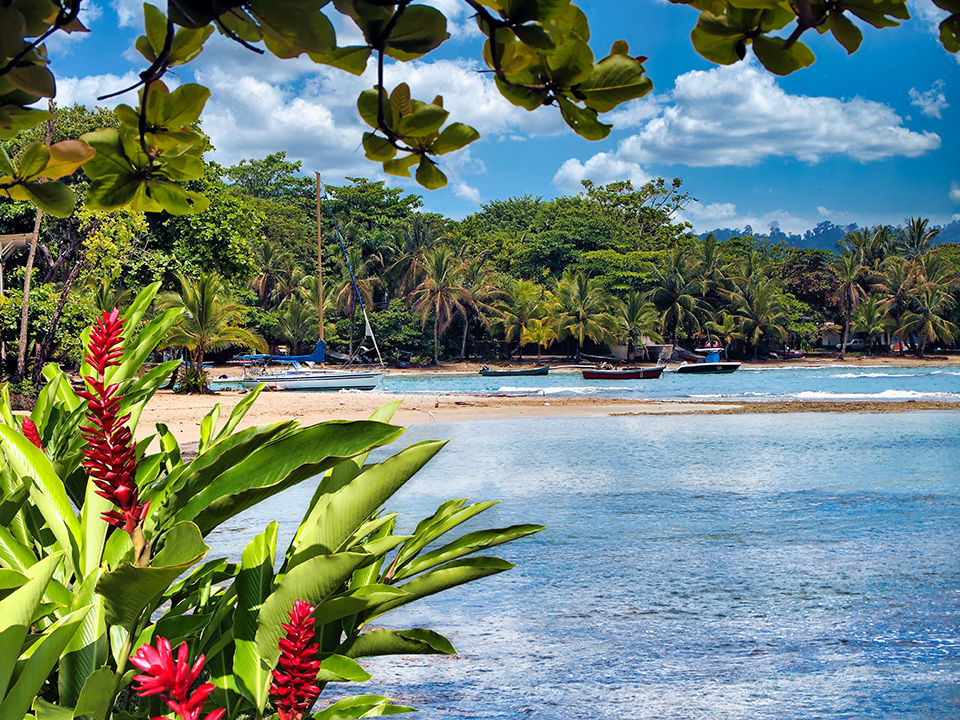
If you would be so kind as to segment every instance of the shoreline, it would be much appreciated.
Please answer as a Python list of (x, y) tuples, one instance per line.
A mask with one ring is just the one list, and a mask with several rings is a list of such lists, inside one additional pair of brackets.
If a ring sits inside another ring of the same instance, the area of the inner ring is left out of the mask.
[[(960, 403), (918, 400), (898, 401), (829, 401), (713, 402), (668, 400), (658, 401), (642, 401), (620, 398), (555, 397), (548, 400), (541, 396), (403, 395), (388, 393), (263, 392), (247, 413), (238, 429), (290, 419), (310, 424), (336, 419), (343, 420), (364, 419), (377, 408), (390, 401), (401, 399), (402, 403), (394, 418), (395, 424), (404, 425), (444, 422), (457, 422), (519, 418), (707, 414), (711, 415), (774, 414), (802, 412), (867, 413), (895, 413), (934, 410), (960, 412)], [(159, 391), (143, 411), (136, 436), (140, 440), (153, 433), (156, 422), (165, 423), (184, 447), (199, 443), (201, 418), (217, 403), (222, 403), (221, 424), (245, 394), (237, 391), (222, 391), (217, 394), (200, 396), (176, 395), (169, 391)]]

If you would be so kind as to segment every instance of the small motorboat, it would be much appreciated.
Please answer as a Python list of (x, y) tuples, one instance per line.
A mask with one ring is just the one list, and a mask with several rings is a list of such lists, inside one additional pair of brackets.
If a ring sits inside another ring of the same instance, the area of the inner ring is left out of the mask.
[(582, 378), (592, 380), (627, 380), (658, 379), (662, 374), (666, 366), (657, 365), (659, 366), (613, 370), (615, 369), (586, 369), (582, 370)]
[(693, 351), (702, 356), (702, 360), (698, 358), (695, 362), (683, 362), (676, 370), (677, 373), (689, 374), (690, 373), (731, 373), (737, 370), (741, 366), (740, 362), (721, 360), (721, 353), (724, 352), (722, 348), (710, 347), (706, 348), (698, 348)]
[(548, 375), (550, 369), (549, 365), (529, 369), (507, 370), (502, 370), (490, 369), (488, 366), (484, 365), (479, 372), (481, 376), (488, 377), (534, 376), (543, 376)]

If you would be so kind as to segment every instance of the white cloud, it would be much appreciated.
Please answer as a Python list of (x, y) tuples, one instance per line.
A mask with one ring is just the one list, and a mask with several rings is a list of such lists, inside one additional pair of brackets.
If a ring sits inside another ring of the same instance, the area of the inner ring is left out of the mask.
[(478, 189), (464, 182), (458, 182), (453, 185), (453, 191), (456, 196), (475, 204), (479, 205), (481, 201), (481, 197)]
[[(53, 34), (45, 43), (46, 48), (51, 57), (55, 59), (71, 53), (76, 45), (89, 37), (91, 33), (81, 32), (68, 33), (60, 31)], [(93, 3), (85, 3), (80, 9), (78, 18), (86, 28), (91, 29), (97, 22), (103, 14), (103, 9), (101, 5)]]
[(637, 187), (653, 179), (639, 164), (617, 157), (616, 153), (601, 152), (593, 156), (583, 163), (574, 158), (567, 159), (553, 176), (553, 184), (563, 192), (577, 192), (582, 189), (581, 180), (589, 179), (600, 185), (616, 181), (629, 180)]
[(118, 23), (120, 27), (135, 27), (139, 28), (143, 26), (143, 2), (140, 0), (112, 0), (111, 5), (118, 18)]
[[(129, 71), (119, 76), (111, 73), (80, 77), (58, 77), (57, 82), (57, 93), (55, 99), (59, 107), (66, 107), (76, 103), (90, 107), (100, 106), (112, 108), (122, 103), (133, 104), (137, 102), (136, 90), (132, 90), (122, 95), (99, 102), (96, 97), (114, 92), (133, 85), (140, 79), (134, 71)], [(169, 77), (165, 79), (169, 87), (174, 87), (178, 84), (175, 77)]]
[(949, 198), (953, 203), (960, 204), (960, 183), (955, 181), (951, 183), (949, 194)]
[(949, 107), (943, 90), (945, 82), (941, 79), (937, 79), (928, 91), (919, 91), (913, 87), (909, 91), (909, 95), (911, 104), (920, 108), (923, 114), (940, 119), (942, 118), (942, 110)]
[(667, 98), (662, 99), (658, 114), (644, 123), (639, 132), (623, 140), (614, 153), (603, 153), (605, 166), (616, 160), (637, 164), (661, 163), (694, 166), (748, 166), (757, 164), (769, 157), (791, 157), (812, 164), (829, 155), (846, 155), (862, 163), (894, 156), (916, 157), (940, 147), (940, 136), (930, 132), (916, 132), (904, 127), (902, 120), (889, 105), (860, 98), (844, 99), (787, 94), (770, 75), (750, 62), (703, 71), (691, 71), (679, 76)]
[(631, 101), (602, 116), (603, 123), (612, 123), (617, 130), (640, 126), (645, 122), (657, 116), (662, 111), (660, 98), (648, 94), (646, 97)]
[(749, 225), (755, 233), (766, 235), (772, 227), (777, 227), (787, 233), (801, 234), (806, 230), (816, 225), (817, 219), (798, 216), (788, 211), (777, 209), (768, 212), (758, 213), (749, 211), (740, 211), (734, 203), (726, 202), (716, 202), (707, 204), (696, 203), (679, 213), (677, 219), (689, 221), (693, 225), (696, 232), (704, 232), (718, 228), (734, 228), (743, 230)]

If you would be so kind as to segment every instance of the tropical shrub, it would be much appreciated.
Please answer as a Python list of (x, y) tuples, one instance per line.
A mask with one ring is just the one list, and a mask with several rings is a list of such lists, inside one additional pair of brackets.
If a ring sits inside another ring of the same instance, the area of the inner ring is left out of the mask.
[[(384, 512), (382, 505), (445, 445), (437, 441), (415, 443), (380, 462), (368, 463), (370, 452), (394, 442), (404, 430), (389, 423), (398, 403), (386, 405), (364, 421), (332, 421), (305, 427), (292, 420), (237, 429), (262, 387), (248, 394), (222, 423), (219, 404), (203, 419), (197, 455), (188, 462), (173, 434), (161, 423), (151, 437), (133, 440), (142, 409), (180, 361), (164, 363), (136, 377), (146, 358), (180, 318), (175, 309), (140, 324), (159, 287), (154, 285), (141, 292), (125, 312), (105, 313), (84, 339), (87, 350), (81, 369), (86, 388), (77, 392), (59, 367), (44, 368), (45, 384), (29, 417), (12, 414), (6, 387), (0, 390), (0, 689), (3, 720), (27, 717), (152, 718), (171, 711), (184, 720), (277, 716), (299, 720), (331, 682), (361, 682), (371, 677), (357, 660), (377, 654), (454, 654), (449, 640), (428, 629), (369, 629), (370, 622), (409, 602), (511, 568), (510, 562), (476, 553), (543, 529), (533, 524), (478, 531), (447, 541), (447, 534), (494, 503), (445, 502), (409, 534), (395, 534), (397, 514)], [(319, 476), (317, 488), (290, 543), (278, 553), (276, 521), (250, 540), (238, 561), (208, 557), (207, 536), (227, 520), (286, 489)], [(407, 711), (380, 696), (358, 696), (341, 700), (313, 717), (360, 718)]]

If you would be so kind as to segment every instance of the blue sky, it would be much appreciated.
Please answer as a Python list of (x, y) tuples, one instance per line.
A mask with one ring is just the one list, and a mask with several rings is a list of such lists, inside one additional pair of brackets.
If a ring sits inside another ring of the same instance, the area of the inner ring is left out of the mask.
[[(654, 92), (607, 115), (615, 127), (609, 138), (593, 144), (569, 132), (551, 107), (530, 114), (501, 99), (488, 76), (479, 74), (481, 38), (460, 0), (424, 0), (447, 13), (453, 37), (425, 60), (388, 66), (387, 85), (408, 81), (415, 98), (443, 94), (452, 119), (475, 125), (483, 136), (466, 151), (442, 158), (451, 182), (447, 189), (431, 192), (379, 172), (378, 166), (365, 160), (359, 143), (364, 127), (355, 110), (356, 94), (374, 83), (370, 73), (359, 79), (301, 59), (285, 61), (257, 56), (222, 38), (213, 37), (203, 55), (182, 72), (181, 81), (201, 81), (213, 90), (203, 122), (217, 149), (212, 158), (227, 164), (281, 150), (335, 184), (347, 176), (379, 177), (424, 194), (427, 208), (461, 218), (487, 201), (527, 194), (546, 197), (578, 191), (582, 177), (600, 182), (680, 177), (697, 201), (685, 214), (698, 230), (751, 225), (758, 230), (774, 222), (793, 233), (821, 222), (898, 223), (908, 215), (921, 215), (940, 225), (960, 218), (960, 61), (943, 50), (936, 39), (937, 10), (930, 0), (910, 0), (912, 19), (901, 27), (880, 31), (865, 27), (862, 49), (850, 57), (829, 37), (804, 36), (819, 58), (811, 67), (784, 78), (773, 77), (752, 61), (720, 69), (697, 56), (688, 38), (698, 13), (660, 0), (582, 0), (578, 3), (591, 20), (594, 55), (601, 58), (615, 39), (628, 39), (632, 54), (645, 54)], [(56, 39), (48, 45), (58, 80), (58, 102), (94, 104), (96, 96), (130, 85), (146, 63), (131, 47), (142, 26), (142, 5), (134, 0), (97, 0), (84, 12), (91, 34)], [(338, 39), (342, 45), (357, 39), (357, 30), (338, 20)]]

